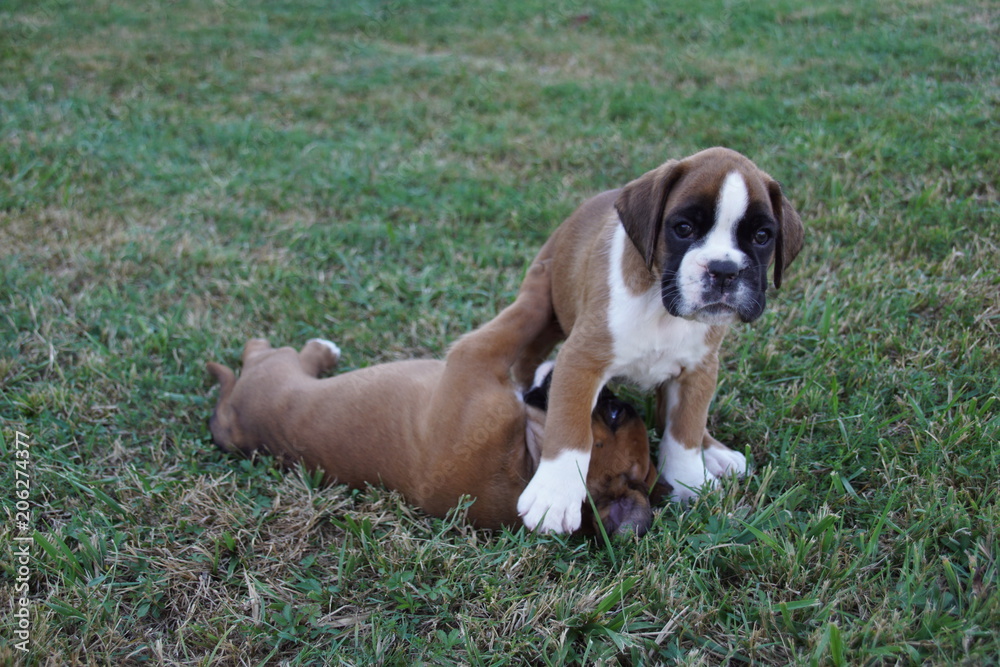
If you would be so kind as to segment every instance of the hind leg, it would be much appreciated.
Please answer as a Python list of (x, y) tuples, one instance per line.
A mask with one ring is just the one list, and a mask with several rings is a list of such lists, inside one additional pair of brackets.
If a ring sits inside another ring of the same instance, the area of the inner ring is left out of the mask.
[(262, 338), (253, 338), (248, 340), (244, 347), (241, 359), (245, 369), (249, 363), (254, 362), (264, 354), (271, 352), (273, 349), (267, 340)]
[(318, 377), (334, 369), (341, 355), (339, 347), (330, 341), (323, 339), (315, 338), (308, 341), (299, 354), (300, 365), (304, 373), (312, 377)]

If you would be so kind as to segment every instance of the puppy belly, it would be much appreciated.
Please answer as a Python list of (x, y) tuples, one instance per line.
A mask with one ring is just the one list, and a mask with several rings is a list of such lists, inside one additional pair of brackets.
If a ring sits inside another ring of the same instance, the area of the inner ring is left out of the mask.
[(676, 501), (684, 502), (697, 498), (701, 493), (709, 491), (718, 486), (720, 478), (729, 475), (744, 476), (747, 470), (747, 463), (744, 455), (721, 445), (706, 447), (686, 448), (671, 437), (665, 436), (660, 444), (659, 455), (659, 467), (661, 478), (672, 486), (671, 498)]

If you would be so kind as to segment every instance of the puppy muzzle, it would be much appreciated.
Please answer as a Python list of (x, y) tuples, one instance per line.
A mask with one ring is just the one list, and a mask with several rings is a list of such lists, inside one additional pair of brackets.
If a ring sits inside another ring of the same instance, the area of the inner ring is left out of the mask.
[(650, 529), (652, 522), (652, 511), (647, 495), (637, 490), (631, 493), (617, 497), (609, 501), (600, 511), (600, 520), (608, 534), (619, 535), (633, 533), (637, 536), (642, 536)]
[(693, 319), (712, 324), (721, 324), (738, 320), (747, 323), (756, 319), (763, 313), (765, 305), (765, 292), (755, 287), (753, 278), (747, 270), (737, 270), (734, 263), (733, 268), (726, 267), (717, 271), (710, 265), (705, 272), (702, 279), (702, 289), (696, 303), (691, 304), (690, 308)]

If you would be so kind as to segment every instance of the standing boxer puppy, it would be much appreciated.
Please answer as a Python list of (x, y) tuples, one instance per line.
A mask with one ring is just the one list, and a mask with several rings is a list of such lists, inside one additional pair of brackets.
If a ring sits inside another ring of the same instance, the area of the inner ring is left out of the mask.
[(550, 236), (535, 261), (551, 264), (551, 285), (555, 317), (527, 350), (514, 375), (524, 378), (561, 338), (567, 338), (556, 360), (539, 468), (518, 501), (518, 510), (528, 528), (559, 532), (575, 531), (581, 520), (579, 508), (592, 451), (588, 416), (601, 387), (613, 377), (625, 377), (646, 388), (657, 388), (657, 425), (663, 434), (659, 452), (659, 470), (678, 500), (695, 497), (700, 489), (726, 475), (746, 472), (745, 457), (721, 444), (706, 431), (708, 407), (716, 388), (719, 346), (730, 323), (756, 320), (764, 310), (768, 265), (774, 263), (774, 286), (780, 288), (783, 272), (803, 246), (803, 224), (777, 183), (740, 153), (714, 147), (679, 161), (671, 160), (619, 189), (606, 192), (586, 201)]
[[(519, 526), (515, 502), (536, 469), (545, 418), (544, 397), (537, 388), (522, 400), (511, 378), (511, 369), (525, 348), (551, 321), (551, 293), (546, 266), (539, 264), (530, 268), (516, 301), (488, 323), (454, 343), (445, 360), (414, 360), (383, 364), (324, 379), (317, 377), (335, 366), (340, 352), (331, 342), (313, 339), (299, 353), (291, 348), (272, 349), (265, 340), (252, 340), (244, 347), (242, 376), (214, 362), (206, 367), (221, 385), (218, 403), (209, 424), (215, 442), (223, 451), (248, 453), (261, 449), (289, 463), (301, 461), (310, 469), (323, 469), (327, 481), (358, 487), (376, 483), (401, 492), (407, 500), (435, 516), (443, 516), (466, 495), (476, 498), (467, 515), (477, 527)], [(585, 481), (607, 532), (646, 532), (652, 520), (648, 494), (656, 479), (645, 427), (635, 410), (607, 393), (602, 395), (587, 423), (587, 438), (596, 442), (594, 460)], [(581, 512), (584, 496), (577, 497), (577, 514)]]

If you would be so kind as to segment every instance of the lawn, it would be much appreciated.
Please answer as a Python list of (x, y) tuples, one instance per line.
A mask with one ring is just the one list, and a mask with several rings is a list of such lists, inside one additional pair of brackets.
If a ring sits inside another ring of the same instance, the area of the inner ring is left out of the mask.
[[(997, 664), (1000, 653), (1000, 196), (998, 5), (988, 0), (626, 2), (622, 0), (478, 3), (375, 2), (11, 0), (0, 6), (0, 474), (5, 515), (0, 531), (0, 663), (52, 665), (587, 664)], [(755, 473), (685, 507), (664, 506), (645, 538), (607, 542), (470, 529), (460, 518), (430, 519), (387, 491), (319, 487), (311, 474), (228, 457), (213, 449), (205, 425), (216, 395), (203, 364), (214, 359), (235, 366), (246, 338), (261, 335), (282, 346), (322, 335), (341, 345), (346, 369), (414, 356), (434, 356), (511, 301), (530, 259), (556, 225), (587, 196), (624, 183), (660, 163), (714, 145), (738, 149), (779, 180), (806, 223), (806, 245), (762, 319), (729, 335), (709, 424), (716, 438), (750, 455)]]

